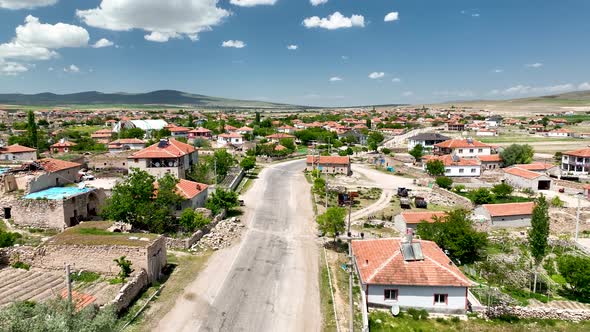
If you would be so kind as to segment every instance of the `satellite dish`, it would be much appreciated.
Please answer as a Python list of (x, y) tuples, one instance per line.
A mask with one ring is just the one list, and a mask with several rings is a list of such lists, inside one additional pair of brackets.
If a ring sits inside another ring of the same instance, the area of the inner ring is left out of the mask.
[(399, 305), (395, 304), (391, 306), (391, 312), (393, 316), (398, 316), (400, 312), (400, 308)]

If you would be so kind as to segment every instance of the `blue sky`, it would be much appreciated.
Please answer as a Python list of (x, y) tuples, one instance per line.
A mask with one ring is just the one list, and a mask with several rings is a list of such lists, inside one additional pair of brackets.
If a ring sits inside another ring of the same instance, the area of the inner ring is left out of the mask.
[(159, 89), (173, 89), (214, 96), (327, 106), (396, 103), (421, 103), (450, 100), (512, 98), (586, 89), (590, 89), (590, 0), (460, 0), (450, 1), (428, 0), (113, 0), (0, 0), (0, 92), (48, 92), (65, 93), (93, 90), (108, 92), (142, 92)]

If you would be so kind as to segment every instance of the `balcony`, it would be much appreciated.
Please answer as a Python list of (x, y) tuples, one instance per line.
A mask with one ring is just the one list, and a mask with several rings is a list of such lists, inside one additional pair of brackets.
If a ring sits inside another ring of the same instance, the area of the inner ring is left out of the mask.
[(183, 159), (181, 158), (160, 158), (158, 159), (149, 159), (147, 163), (147, 168), (173, 168), (182, 167), (183, 165)]

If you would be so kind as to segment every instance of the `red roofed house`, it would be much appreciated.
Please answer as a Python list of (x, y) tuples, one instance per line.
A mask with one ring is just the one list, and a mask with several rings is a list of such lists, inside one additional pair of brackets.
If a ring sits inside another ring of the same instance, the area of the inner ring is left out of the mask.
[(396, 238), (361, 240), (352, 241), (352, 249), (355, 268), (360, 278), (361, 286), (361, 291), (365, 293), (367, 307), (376, 307), (389, 308), (396, 305), (403, 309), (413, 308), (426, 310), (430, 312), (453, 314), (464, 314), (468, 308), (468, 288), (473, 285), (434, 242), (422, 240), (415, 240), (409, 235), (403, 238)]
[(323, 173), (336, 174), (343, 174), (349, 176), (352, 174), (351, 167), (351, 162), (349, 156), (314, 156), (308, 155), (306, 162), (307, 162), (306, 171), (310, 171), (318, 169)]
[(405, 233), (408, 228), (416, 230), (418, 224), (424, 221), (431, 223), (437, 220), (444, 221), (443, 217), (446, 216), (446, 212), (440, 211), (411, 211), (407, 212), (403, 212), (395, 217), (394, 220), (395, 227), (399, 230)]
[(217, 136), (217, 142), (218, 146), (232, 145), (237, 146), (241, 145), (244, 143), (242, 135), (241, 135), (236, 132), (230, 132), (232, 133), (225, 134), (221, 134)]
[(293, 139), (293, 141), (296, 137), (292, 135), (284, 133), (276, 133), (271, 135), (265, 136), (267, 137), (265, 138), (274, 143), (279, 143), (281, 139)]
[(543, 173), (531, 171), (523, 168), (515, 167), (512, 167), (504, 169), (504, 178), (505, 182), (515, 187), (523, 189), (528, 188), (534, 191), (545, 190), (550, 190), (552, 186), (552, 179), (547, 175)]
[(577, 150), (564, 152), (562, 156), (562, 160), (561, 167), (562, 173), (570, 174), (575, 175), (586, 175), (590, 174), (590, 148), (584, 148)]
[(61, 139), (60, 141), (50, 146), (52, 152), (55, 153), (67, 153), (71, 151), (72, 147), (77, 145), (76, 143), (70, 142), (64, 139)]
[[(176, 193), (180, 195), (184, 199), (181, 203), (177, 208), (178, 214), (180, 214), (184, 209), (189, 208), (193, 209), (197, 208), (204, 207), (208, 194), (208, 185), (184, 179), (179, 179), (179, 181), (176, 185)], [(154, 185), (157, 190), (158, 186), (157, 181)]]
[(434, 160), (438, 160), (442, 161), (445, 166), (445, 176), (452, 177), (479, 177), (481, 173), (481, 164), (479, 160), (475, 158), (462, 158), (456, 155), (449, 155), (435, 156), (429, 155), (423, 157), (423, 170), (427, 171), (426, 170), (426, 166), (428, 162)]
[(99, 143), (105, 144), (109, 142), (112, 136), (112, 131), (109, 129), (101, 129), (91, 134), (91, 138), (95, 140)]
[(189, 139), (202, 138), (210, 139), (212, 136), (212, 131), (208, 129), (204, 128), (200, 127), (202, 128), (197, 128), (189, 131), (188, 133), (188, 137)]
[(490, 221), (492, 226), (509, 227), (529, 227), (531, 221), (534, 204), (533, 202), (524, 202), (522, 203), (489, 204), (483, 205), (481, 209), (477, 209), (476, 213), (480, 212), (483, 215)]
[(254, 129), (246, 126), (244, 126), (242, 127), (237, 129), (236, 131), (237, 133), (242, 135), (251, 134), (253, 133)]
[(159, 142), (152, 145), (129, 156), (129, 169), (136, 168), (143, 170), (156, 177), (159, 178), (169, 173), (180, 179), (184, 179), (187, 171), (198, 161), (198, 151), (191, 145), (178, 141), (171, 137), (169, 140), (163, 139)]
[(116, 153), (125, 151), (130, 150), (140, 150), (144, 148), (146, 144), (144, 140), (139, 139), (135, 138), (128, 138), (126, 139), (120, 139), (113, 141), (108, 144), (108, 150), (112, 153)]
[(31, 161), (37, 159), (37, 150), (35, 149), (19, 145), (20, 144), (15, 144), (7, 146), (0, 146), (0, 160), (5, 161)]
[(494, 154), (490, 155), (483, 155), (476, 157), (480, 160), (482, 170), (487, 170), (498, 169), (502, 167), (503, 163), (503, 161), (500, 155), (501, 154)]
[(483, 155), (492, 155), (492, 146), (478, 141), (471, 138), (466, 139), (453, 139), (438, 143), (434, 145), (434, 153), (438, 155), (455, 154), (461, 157), (475, 157)]
[(190, 130), (190, 128), (188, 128), (180, 126), (173, 126), (175, 127), (167, 128), (170, 130), (171, 136), (175, 138), (180, 137), (186, 138), (188, 137), (188, 133)]

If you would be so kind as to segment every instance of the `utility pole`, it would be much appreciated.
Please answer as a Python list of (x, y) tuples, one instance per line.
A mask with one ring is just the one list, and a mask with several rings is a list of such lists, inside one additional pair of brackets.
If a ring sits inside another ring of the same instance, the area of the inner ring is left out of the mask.
[(353, 270), (352, 249), (351, 242), (352, 238), (350, 230), (351, 226), (351, 215), (353, 200), (351, 196), (348, 197), (349, 203), (349, 210), (347, 232), (348, 243), (349, 273), (349, 308), (350, 312), (349, 323), (349, 331), (352, 332), (354, 331), (354, 312), (353, 289)]
[(215, 182), (216, 186), (218, 184), (217, 175), (217, 162), (215, 158), (215, 156), (213, 156), (214, 158), (214, 172)]
[(70, 276), (70, 266), (71, 265), (67, 264), (65, 266), (66, 279), (67, 297), (67, 298), (69, 305), (72, 305), (72, 290)]
[(575, 238), (575, 242), (577, 245), (578, 239), (579, 228), (580, 214), (580, 195), (578, 194), (576, 195), (577, 199), (577, 204), (576, 219)]

